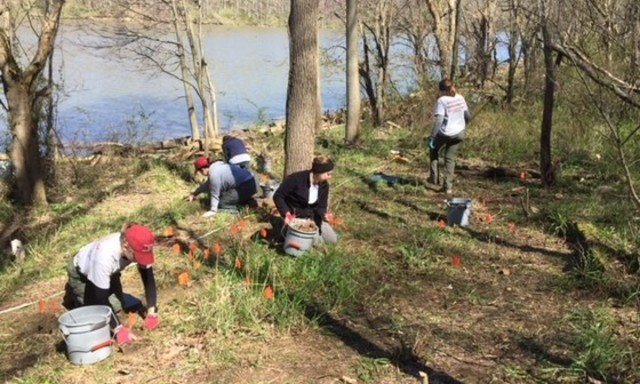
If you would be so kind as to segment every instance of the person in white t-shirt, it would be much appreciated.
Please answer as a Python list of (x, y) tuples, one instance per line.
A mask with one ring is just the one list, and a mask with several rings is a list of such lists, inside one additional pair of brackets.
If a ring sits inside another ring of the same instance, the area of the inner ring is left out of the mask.
[[(121, 232), (109, 234), (83, 247), (70, 261), (67, 267), (68, 281), (65, 287), (66, 292), (64, 304), (67, 309), (89, 305), (103, 305), (110, 306), (116, 312), (124, 307), (124, 295), (120, 279), (121, 271), (131, 264), (136, 262), (144, 287), (147, 304), (147, 311), (143, 326), (149, 330), (155, 329), (159, 323), (159, 319), (157, 311), (156, 285), (152, 266), (154, 261), (153, 246), (155, 242), (155, 238), (152, 232), (144, 226), (132, 223)], [(116, 340), (120, 344), (125, 344), (136, 338), (129, 329), (118, 323), (115, 316), (110, 320)]]
[[(428, 145), (430, 152), (430, 175), (428, 181), (433, 184), (439, 184), (443, 181), (442, 191), (449, 195), (452, 192), (456, 153), (460, 144), (464, 139), (466, 123), (470, 120), (470, 112), (464, 97), (456, 92), (453, 82), (448, 79), (443, 79), (439, 84), (440, 97), (438, 98), (434, 109), (435, 121), (431, 135), (428, 141)], [(439, 152), (444, 146), (445, 168), (444, 181), (439, 177), (438, 164)]]

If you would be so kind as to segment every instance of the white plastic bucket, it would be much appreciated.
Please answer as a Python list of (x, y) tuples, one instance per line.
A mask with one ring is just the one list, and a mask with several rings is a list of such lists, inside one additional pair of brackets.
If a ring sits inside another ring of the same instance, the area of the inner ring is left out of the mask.
[(302, 256), (304, 252), (311, 248), (315, 237), (318, 231), (317, 228), (311, 232), (307, 232), (296, 229), (297, 224), (308, 222), (313, 222), (310, 220), (300, 219), (296, 219), (288, 226), (284, 242), (284, 253), (297, 257)]
[(461, 227), (466, 227), (469, 223), (469, 217), (471, 213), (472, 200), (467, 198), (453, 198), (446, 201), (448, 207), (447, 222), (450, 226), (457, 225)]
[(76, 308), (67, 312), (60, 316), (58, 320), (60, 329), (66, 344), (68, 358), (71, 363), (79, 365), (86, 365), (96, 363), (107, 358), (113, 351), (111, 346), (113, 341), (111, 337), (110, 326), (112, 311), (109, 306), (95, 305)]

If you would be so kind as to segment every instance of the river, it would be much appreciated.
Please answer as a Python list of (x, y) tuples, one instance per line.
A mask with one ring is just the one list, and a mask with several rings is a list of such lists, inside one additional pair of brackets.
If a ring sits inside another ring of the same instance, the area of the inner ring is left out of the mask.
[[(63, 25), (58, 36), (54, 60), (54, 77), (63, 86), (58, 105), (57, 127), (63, 142), (86, 142), (116, 139), (127, 141), (157, 140), (190, 135), (182, 84), (171, 76), (159, 73), (149, 65), (141, 66), (133, 57), (117, 58), (109, 51), (90, 48), (100, 40), (80, 28)], [(272, 121), (284, 119), (288, 76), (288, 40), (286, 28), (238, 27), (209, 26), (204, 29), (204, 48), (217, 93), (219, 122), (222, 131), (242, 129), (259, 121)], [(345, 70), (324, 62), (321, 69), (321, 83), (323, 110), (335, 110), (345, 105)], [(320, 31), (321, 48), (332, 55), (343, 56), (344, 37), (338, 31)], [(6, 137), (6, 124), (3, 117), (2, 128)]]
[[(77, 26), (63, 23), (58, 36), (54, 58), (54, 78), (62, 86), (58, 102), (57, 129), (63, 142), (91, 142), (107, 140), (137, 142), (185, 136), (190, 134), (182, 84), (170, 76), (159, 72), (149, 65), (140, 65), (133, 55), (124, 54), (117, 58), (113, 51), (96, 49), (88, 46), (106, 43), (105, 39)], [(217, 92), (219, 124), (222, 131), (232, 131), (250, 126), (257, 121), (273, 121), (284, 119), (288, 76), (288, 38), (286, 28), (208, 26), (203, 31), (205, 52)], [(322, 104), (324, 111), (333, 111), (345, 106), (346, 95), (344, 64), (335, 65), (336, 58), (340, 61), (344, 59), (344, 34), (339, 31), (322, 30), (319, 35), (322, 53), (321, 78)], [(397, 43), (392, 50), (391, 77), (397, 89), (404, 90), (410, 89), (412, 83), (407, 56), (402, 54), (403, 47)], [(0, 129), (4, 134), (3, 147), (9, 142), (6, 126), (6, 118), (1, 118)]]

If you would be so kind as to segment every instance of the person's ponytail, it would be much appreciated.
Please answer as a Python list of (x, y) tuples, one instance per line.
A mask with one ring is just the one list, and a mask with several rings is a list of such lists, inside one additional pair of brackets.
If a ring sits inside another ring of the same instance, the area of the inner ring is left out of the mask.
[(453, 83), (450, 79), (446, 78), (439, 82), (439, 90), (446, 93), (447, 95), (452, 97), (456, 95), (456, 91)]

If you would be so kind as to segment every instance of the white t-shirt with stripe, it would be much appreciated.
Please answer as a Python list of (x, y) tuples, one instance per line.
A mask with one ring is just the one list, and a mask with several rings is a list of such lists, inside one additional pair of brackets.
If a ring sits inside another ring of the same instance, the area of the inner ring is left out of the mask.
[(465, 130), (465, 111), (468, 111), (468, 107), (463, 95), (457, 94), (454, 96), (442, 96), (437, 100), (434, 112), (434, 115), (439, 115), (444, 116), (445, 122), (440, 126), (439, 133), (448, 136), (454, 136)]

